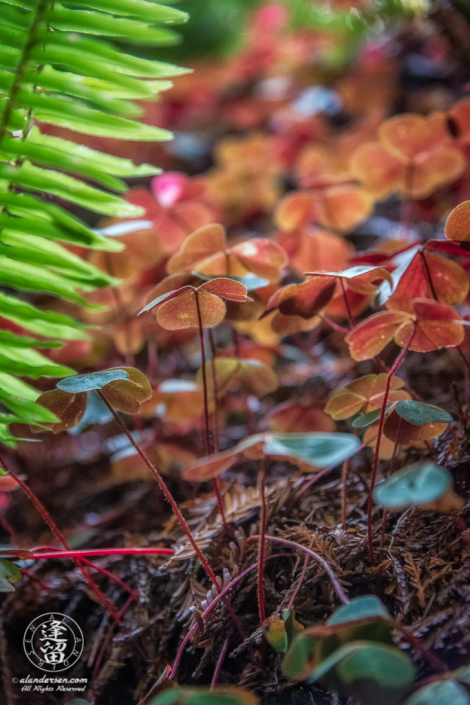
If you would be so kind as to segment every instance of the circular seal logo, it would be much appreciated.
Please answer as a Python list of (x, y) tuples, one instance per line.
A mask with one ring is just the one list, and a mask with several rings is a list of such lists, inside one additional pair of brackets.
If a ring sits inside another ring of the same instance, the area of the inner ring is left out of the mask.
[(23, 644), (26, 656), (32, 664), (43, 671), (52, 672), (64, 671), (72, 667), (79, 659), (83, 651), (84, 643), (82, 631), (76, 622), (69, 617), (60, 613), (47, 613), (34, 619), (27, 628), (24, 635)]

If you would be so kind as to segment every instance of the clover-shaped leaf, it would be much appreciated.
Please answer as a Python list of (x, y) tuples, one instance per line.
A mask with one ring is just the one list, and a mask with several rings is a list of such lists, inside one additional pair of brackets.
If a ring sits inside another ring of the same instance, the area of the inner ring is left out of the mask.
[[(278, 385), (277, 376), (272, 368), (255, 359), (224, 358), (220, 357), (211, 362), (206, 363), (207, 388), (210, 395), (214, 394), (213, 384), (212, 363), (214, 367), (216, 388), (218, 398), (226, 395), (232, 385), (237, 385), (245, 394), (261, 397), (276, 390)], [(197, 374), (196, 380), (202, 385), (202, 367)]]
[(346, 335), (345, 340), (349, 347), (351, 357), (357, 361), (369, 359), (380, 353), (393, 338), (399, 346), (404, 347), (408, 344), (414, 327), (414, 334), (409, 348), (413, 351), (420, 352), (428, 352), (444, 347), (454, 347), (460, 345), (464, 337), (464, 328), (461, 322), (461, 317), (452, 306), (427, 299), (415, 299), (410, 303), (411, 312), (390, 310), (373, 314), (354, 328)]
[(463, 506), (463, 500), (453, 493), (452, 486), (452, 477), (445, 469), (432, 462), (417, 463), (397, 472), (375, 488), (373, 496), (376, 503), (391, 511), (398, 511), (408, 507), (417, 506), (427, 509), (433, 509), (445, 513)]
[(249, 437), (230, 450), (221, 452), (200, 460), (185, 470), (183, 474), (186, 480), (205, 481), (218, 476), (227, 469), (241, 456), (257, 459), (268, 457), (274, 459), (284, 459), (304, 469), (320, 469), (339, 464), (352, 455), (360, 447), (360, 440), (352, 434), (336, 433), (262, 433)]
[(421, 688), (405, 701), (404, 705), (470, 705), (470, 696), (465, 688), (454, 681), (451, 680), (447, 681), (440, 681), (429, 684)]
[(77, 375), (73, 377), (64, 379), (57, 383), (57, 389), (67, 392), (69, 394), (74, 394), (101, 389), (111, 382), (121, 379), (127, 380), (129, 377), (128, 373), (122, 368), (118, 368), (82, 375)]
[(148, 705), (257, 705), (258, 699), (255, 695), (250, 692), (237, 689), (233, 687), (219, 687), (217, 686), (212, 689), (202, 687), (189, 689), (177, 687), (163, 692), (149, 702)]
[[(342, 388), (335, 390), (325, 407), (325, 411), (335, 420), (343, 420), (362, 412), (369, 417), (369, 413), (379, 409), (379, 416), (371, 416), (371, 420), (364, 424), (367, 425), (379, 417), (387, 382), (387, 375), (383, 373), (378, 375), (371, 374), (361, 377)], [(392, 375), (388, 397), (390, 403), (411, 398), (407, 391), (401, 390), (405, 383), (398, 377)], [(359, 428), (363, 426), (357, 425), (355, 420), (352, 425)]]
[[(87, 392), (98, 390), (111, 407), (124, 413), (133, 414), (138, 413), (141, 404), (152, 396), (152, 389), (145, 375), (136, 368), (126, 368), (116, 368), (87, 375), (80, 375), (60, 381), (57, 385), (57, 389), (46, 392), (38, 398), (37, 403), (49, 410), (58, 418), (59, 422), (43, 423), (45, 428), (56, 433), (75, 427), (81, 420), (87, 407)], [(32, 428), (34, 432), (39, 432), (43, 429)]]
[(197, 288), (191, 285), (186, 285), (171, 291), (163, 293), (145, 306), (140, 313), (157, 308), (157, 322), (166, 330), (179, 330), (194, 327), (210, 328), (215, 326), (223, 320), (226, 310), (224, 299), (237, 302), (252, 302), (251, 298), (246, 295), (247, 291), (244, 285), (232, 279), (220, 277), (206, 282)]

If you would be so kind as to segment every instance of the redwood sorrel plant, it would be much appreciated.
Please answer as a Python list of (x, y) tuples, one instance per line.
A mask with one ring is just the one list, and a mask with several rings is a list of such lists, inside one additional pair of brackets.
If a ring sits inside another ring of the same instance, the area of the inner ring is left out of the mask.
[[(0, 480), (0, 592), (5, 591), (0, 642), (7, 702), (15, 701), (14, 679), (24, 676), (18, 636), (29, 613), (64, 611), (82, 625), (87, 653), (76, 674), (91, 678), (84, 703), (250, 705), (281, 688), (283, 698), (329, 699), (320, 687), (358, 705), (437, 705), (467, 701), (468, 667), (450, 671), (446, 649), (466, 662), (470, 620), (467, 602), (469, 408), (470, 99), (465, 95), (469, 25), (464, 7), (420, 3), (332, 0), (326, 6), (300, 0), (252, 3), (241, 0), (195, 3), (179, 49), (170, 24), (186, 17), (162, 4), (119, 1), (120, 18), (103, 0), (76, 5), (11, 1), (0, 20), (4, 54), (0, 68), (2, 165), (0, 311), (0, 433), (3, 444)], [(185, 75), (140, 48), (145, 43), (165, 45), (195, 71)], [(177, 134), (166, 148), (107, 142), (107, 137), (171, 137), (155, 125)], [(92, 207), (101, 219), (85, 225), (51, 198)], [(46, 539), (26, 510), (24, 492), (50, 528)], [(84, 132), (79, 146), (70, 141), (70, 128)], [(231, 40), (246, 19), (247, 25), (238, 42)], [(145, 100), (154, 92), (163, 92), (158, 104)], [(163, 76), (178, 73), (172, 86)]]

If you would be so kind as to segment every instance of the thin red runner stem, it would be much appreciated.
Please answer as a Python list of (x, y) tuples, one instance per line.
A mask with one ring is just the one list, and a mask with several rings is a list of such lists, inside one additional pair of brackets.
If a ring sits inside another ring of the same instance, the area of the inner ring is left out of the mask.
[[(212, 454), (212, 450), (210, 440), (210, 431), (209, 410), (207, 384), (206, 360), (202, 317), (197, 289), (195, 295), (196, 304), (198, 319), (198, 325), (200, 342), (203, 384), (204, 412), (205, 433), (206, 455), (209, 456)], [(212, 483), (214, 492), (217, 499), (218, 508), (223, 522), (224, 529), (227, 529), (227, 525), (223, 503), (220, 488), (220, 482), (219, 478), (213, 478)]]
[[(303, 566), (301, 574), (298, 579), (297, 584), (288, 603), (288, 607), (290, 610), (293, 606), (296, 597), (299, 591), (305, 576), (308, 564), (309, 557), (307, 554), (305, 557)], [(312, 537), (309, 547), (311, 551), (315, 538), (315, 533)]]
[[(65, 538), (44, 506), (36, 495), (22, 479), (13, 471), (6, 464), (2, 456), (0, 456), (0, 463), (3, 467), (16, 481), (41, 515), (53, 534), (68, 552), (70, 549)], [(76, 562), (85, 579), (88, 583), (100, 602), (120, 625), (121, 621), (118, 614), (108, 600), (95, 583), (84, 567), (79, 558), (77, 557)]]
[(376, 446), (374, 456), (369, 490), (367, 522), (367, 532), (368, 548), (370, 560), (373, 566), (375, 563), (375, 558), (373, 544), (372, 517), (373, 507), (373, 493), (375, 486), (379, 459), (380, 447), (385, 420), (385, 415), (392, 378), (402, 363), (408, 351), (414, 337), (416, 328), (416, 324), (414, 324), (409, 338), (398, 357), (388, 373), (379, 422), (378, 432)]
[(263, 575), (264, 571), (265, 543), (264, 538), (266, 534), (267, 522), (267, 510), (266, 503), (265, 486), (268, 467), (268, 460), (266, 456), (262, 462), (262, 469), (259, 477), (260, 495), (261, 499), (260, 506), (260, 529), (259, 550), (258, 573), (258, 599), (260, 622), (262, 626), (266, 618), (265, 612), (264, 597)]
[[(327, 561), (310, 549), (296, 542), (267, 535), (266, 535), (264, 540), (270, 541), (295, 548), (306, 553), (320, 563), (327, 573), (340, 600), (344, 604), (348, 604), (349, 600), (343, 590), (336, 576)], [(259, 540), (260, 536), (251, 536), (247, 539), (247, 543), (252, 541)]]
[[(230, 590), (241, 580), (252, 571), (258, 567), (258, 563), (256, 562), (243, 571), (228, 584), (225, 587), (215, 598), (201, 615), (201, 619), (204, 620), (221, 599), (223, 599)], [(167, 680), (171, 680), (174, 678), (178, 666), (187, 643), (188, 643), (199, 627), (199, 624), (196, 622), (187, 633), (182, 642), (179, 649), (169, 676)], [(291, 554), (282, 553), (284, 554), (276, 554), (265, 558), (265, 562), (274, 559), (291, 556)], [(143, 705), (152, 693), (151, 690), (137, 705)]]
[[(138, 445), (127, 428), (118, 415), (108, 402), (99, 389), (98, 392), (118, 424), (157, 482), (165, 497), (169, 503), (181, 527), (193, 548), (206, 573), (219, 594), (222, 590), (220, 583), (196, 542), (178, 506), (166, 484), (158, 471), (151, 462), (146, 454)], [(244, 632), (230, 602), (223, 600), (238, 630), (244, 639)]]
[(34, 553), (33, 558), (37, 559), (48, 558), (78, 558), (86, 556), (135, 555), (174, 555), (173, 549), (157, 548), (122, 548), (108, 549), (104, 548), (102, 549), (94, 549), (72, 550), (62, 551), (58, 550), (53, 552), (37, 552), (37, 549), (31, 549)]
[(227, 652), (230, 639), (227, 637), (224, 642), (214, 672), (210, 688), (211, 690), (216, 686), (219, 675)]

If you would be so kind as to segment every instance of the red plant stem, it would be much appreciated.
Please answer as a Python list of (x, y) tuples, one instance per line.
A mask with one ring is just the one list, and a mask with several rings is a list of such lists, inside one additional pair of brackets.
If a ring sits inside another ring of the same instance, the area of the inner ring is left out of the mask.
[[(117, 312), (119, 317), (125, 326), (125, 320), (127, 316), (127, 310), (120, 293), (119, 288), (112, 286), (111, 289), (113, 297), (115, 301)], [(104, 257), (106, 268), (109, 274), (114, 277), (115, 276), (115, 272), (112, 261), (108, 252), (104, 252)], [(128, 352), (124, 354), (125, 364), (130, 367), (133, 367), (135, 363), (135, 356), (131, 353)], [(132, 342), (129, 328), (125, 327), (125, 341), (128, 351), (132, 348)]]
[(213, 415), (214, 427), (214, 448), (216, 453), (220, 450), (219, 435), (219, 406), (217, 382), (215, 359), (216, 359), (216, 348), (212, 329), (208, 328), (208, 334), (211, 351), (211, 369), (213, 389), (213, 397), (215, 410)]
[(22, 574), (32, 580), (36, 582), (40, 585), (41, 589), (47, 592), (51, 592), (51, 588), (47, 585), (33, 573), (28, 570), (24, 568), (20, 568)]
[[(80, 559), (84, 564), (101, 573), (119, 585), (137, 600), (139, 599), (139, 593), (132, 589), (129, 585), (113, 574), (104, 568), (95, 564), (85, 558), (81, 557)], [(45, 551), (54, 552), (53, 555), (49, 556), (51, 558), (59, 557), (60, 558), (64, 557), (63, 553), (59, 548), (51, 546), (39, 546), (30, 550), (34, 552), (42, 551), (39, 555), (31, 556), (36, 559), (45, 558)], [(69, 554), (74, 552), (69, 551)]]
[[(204, 340), (202, 317), (197, 289), (195, 290), (195, 297), (197, 310), (199, 335), (200, 341), (203, 385), (204, 409), (205, 433), (206, 455), (210, 456), (212, 452), (210, 440), (209, 408), (208, 401), (206, 366), (206, 360)], [(217, 499), (218, 508), (223, 522), (224, 529), (227, 529), (227, 525), (222, 498), (220, 490), (220, 479), (217, 477), (212, 480), (214, 492)]]
[(453, 518), (454, 522), (460, 531), (462, 536), (468, 547), (470, 547), (470, 540), (469, 529), (462, 517), (460, 513), (454, 513)]
[(258, 599), (260, 622), (262, 626), (266, 618), (265, 612), (264, 597), (263, 575), (264, 571), (265, 543), (265, 539), (267, 524), (267, 510), (266, 503), (265, 486), (268, 467), (269, 459), (265, 456), (262, 461), (262, 466), (259, 478), (260, 495), (261, 499), (260, 508), (260, 529), (259, 550), (258, 573)]
[(344, 532), (347, 528), (347, 489), (348, 475), (350, 460), (348, 457), (344, 462), (342, 468), (342, 491), (341, 495), (342, 509), (342, 528)]
[(216, 666), (211, 683), (210, 689), (213, 689), (217, 683), (218, 678), (228, 649), (229, 641), (229, 637), (227, 637), (224, 642)]
[(375, 565), (375, 558), (373, 544), (372, 517), (373, 505), (373, 492), (375, 485), (379, 459), (380, 447), (385, 420), (385, 415), (392, 378), (402, 363), (411, 344), (416, 330), (416, 324), (414, 324), (409, 338), (395, 362), (388, 373), (379, 422), (378, 432), (373, 462), (369, 491), (368, 504), (367, 527), (368, 550), (371, 563)]
[(37, 549), (32, 549), (34, 552), (33, 558), (37, 559), (56, 558), (78, 558), (86, 556), (133, 555), (174, 555), (173, 549), (155, 548), (123, 548), (109, 549), (103, 548), (101, 549), (67, 550), (68, 551), (47, 552), (37, 551)]
[(401, 218), (402, 224), (405, 230), (405, 234), (408, 234), (411, 228), (413, 202), (411, 194), (413, 185), (413, 164), (409, 164), (405, 169), (405, 187), (409, 194), (409, 198), (403, 199), (402, 204), (402, 209)]
[[(297, 584), (291, 597), (288, 604), (288, 609), (292, 608), (296, 597), (299, 591), (303, 581), (305, 577), (306, 571), (308, 564), (309, 557), (307, 554), (305, 557), (303, 566), (301, 574), (298, 579)], [(309, 547), (310, 550), (313, 545), (315, 538), (315, 533), (312, 537)]]
[[(398, 450), (399, 443), (398, 442), (400, 435), (401, 427), (402, 423), (402, 419), (400, 416), (399, 418), (397, 430), (397, 435), (395, 440), (389, 467), (389, 471), (388, 476), (390, 477), (393, 471), (394, 461), (395, 461)], [(382, 526), (380, 540), (380, 550), (384, 549), (383, 548), (385, 535), (385, 530), (388, 514), (387, 510), (384, 508), (382, 516)]]
[[(0, 454), (0, 463), (7, 472), (13, 477), (36, 508), (52, 532), (68, 552), (70, 549), (65, 538), (44, 506), (36, 495), (22, 479), (13, 471), (8, 466)], [(117, 613), (106, 597), (96, 585), (78, 558), (77, 559), (77, 564), (84, 577), (97, 597), (99, 601), (118, 623), (122, 623)]]
[[(256, 562), (243, 571), (229, 583), (225, 587), (215, 598), (201, 615), (201, 619), (204, 620), (220, 600), (224, 598), (229, 591), (241, 580), (252, 571), (258, 567), (258, 563)], [(196, 622), (187, 633), (180, 646), (168, 679), (172, 680), (176, 673), (176, 671), (187, 643), (195, 633), (200, 625)], [(285, 554), (276, 554), (265, 558), (265, 561), (292, 555), (284, 553)], [(144, 705), (147, 699), (152, 694), (150, 691), (137, 705)]]
[(154, 339), (147, 340), (147, 377), (151, 380), (155, 380), (157, 376), (158, 370), (158, 356), (157, 347), (156, 343)]
[(346, 309), (350, 328), (354, 328), (355, 324), (355, 321), (351, 311), (347, 297), (345, 288), (344, 283), (342, 277), (339, 277), (339, 280)]
[(420, 652), (425, 659), (437, 670), (442, 673), (449, 672), (449, 667), (435, 655), (431, 652), (412, 634), (404, 627), (394, 620), (392, 623), (393, 628), (400, 632), (403, 636), (414, 649), (416, 651)]
[[(166, 484), (158, 471), (151, 462), (148, 457), (135, 441), (125, 425), (101, 392), (101, 390), (97, 390), (99, 394), (110, 411), (118, 424), (157, 482), (165, 497), (169, 503), (182, 529), (189, 541), (206, 573), (220, 595), (222, 589), (220, 583), (193, 537), (191, 532), (178, 506)], [(244, 638), (244, 632), (230, 602), (223, 600), (226, 606), (243, 638)]]
[(327, 315), (318, 313), (318, 316), (322, 321), (331, 327), (334, 331), (339, 332), (345, 334), (346, 334), (350, 331), (348, 329), (338, 324), (329, 318)]
[[(336, 576), (327, 561), (310, 549), (296, 542), (267, 535), (266, 535), (264, 540), (280, 543), (302, 551), (306, 553), (320, 563), (327, 573), (340, 600), (344, 604), (348, 604), (349, 600), (345, 594)], [(255, 540), (259, 540), (260, 536), (251, 536), (247, 539), (247, 543)]]

